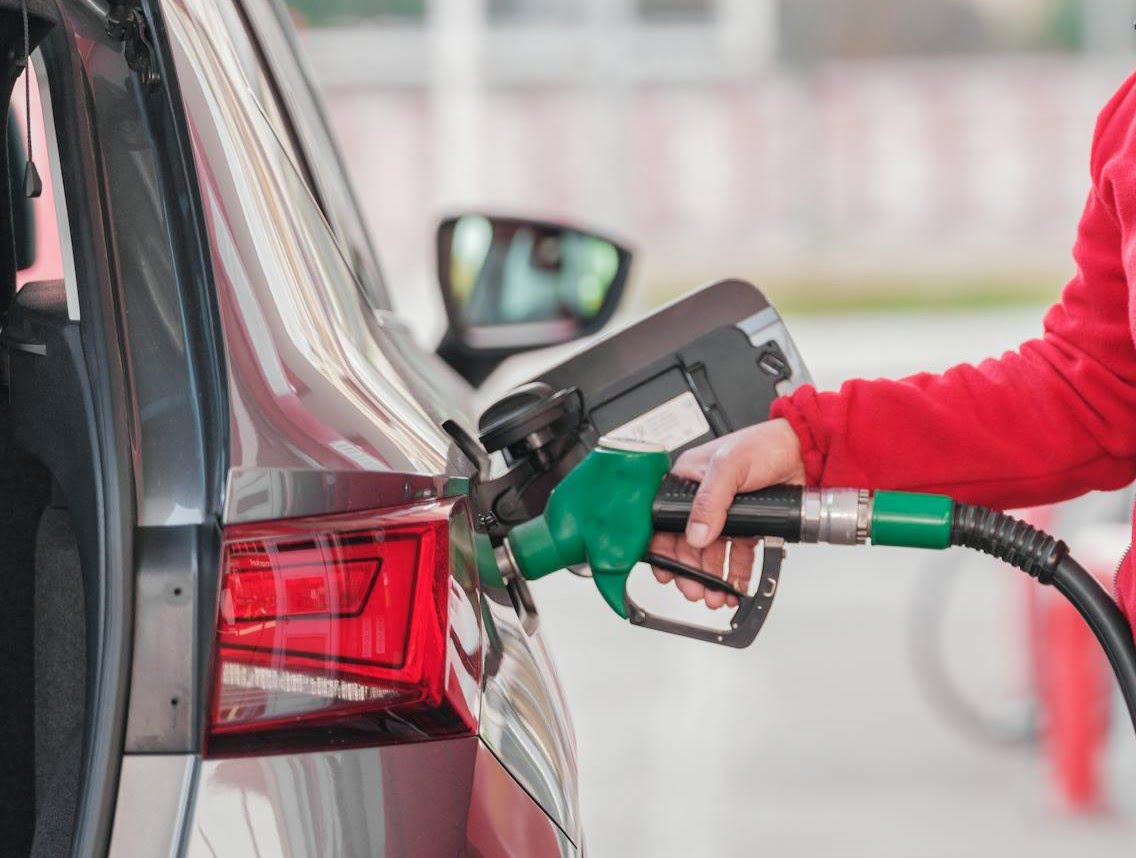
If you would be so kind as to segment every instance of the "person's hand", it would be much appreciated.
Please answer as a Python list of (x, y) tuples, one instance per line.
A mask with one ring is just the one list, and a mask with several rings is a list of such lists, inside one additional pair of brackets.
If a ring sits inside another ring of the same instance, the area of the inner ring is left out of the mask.
[[(714, 574), (724, 575), (736, 589), (746, 590), (752, 572), (756, 539), (720, 539), (727, 512), (735, 494), (778, 484), (803, 484), (805, 475), (798, 437), (786, 419), (775, 419), (713, 440), (683, 453), (675, 463), (672, 472), (678, 476), (700, 482), (685, 534), (658, 533), (653, 536), (648, 550)], [(736, 596), (708, 590), (702, 585), (655, 567), (654, 576), (663, 584), (676, 580), (678, 588), (689, 601), (704, 600), (710, 609), (737, 604)]]

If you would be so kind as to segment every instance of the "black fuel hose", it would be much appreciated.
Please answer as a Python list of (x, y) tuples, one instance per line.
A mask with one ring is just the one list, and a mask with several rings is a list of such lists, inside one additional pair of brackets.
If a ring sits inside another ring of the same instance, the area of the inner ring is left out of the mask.
[(1068, 600), (1086, 621), (1107, 655), (1121, 689), (1130, 716), (1136, 728), (1136, 647), (1133, 642), (1133, 633), (1127, 620), (1116, 603), (1095, 578), (1068, 555), (1057, 566), (1052, 583)]
[[(787, 541), (855, 545), (870, 539), (874, 545), (937, 549), (953, 545), (967, 547), (989, 554), (1029, 574), (1042, 584), (1055, 586), (1085, 619), (1107, 655), (1122, 692), (1130, 717), (1136, 730), (1136, 642), (1127, 619), (1098, 581), (1072, 558), (1065, 543), (1023, 521), (994, 509), (956, 502), (947, 496), (889, 491), (776, 486), (736, 496), (728, 510), (723, 531), (726, 536), (779, 537)], [(652, 506), (653, 525), (657, 531), (681, 532), (685, 528), (699, 485), (671, 476), (663, 481)]]
[(1001, 512), (973, 505), (956, 504), (951, 526), (950, 544), (973, 548), (996, 557), (1036, 578), (1040, 583), (1054, 586), (1074, 607), (1085, 620), (1105, 652), (1118, 682), (1131, 720), (1136, 730), (1136, 647), (1131, 626), (1117, 604), (1096, 578), (1071, 557), (1064, 543), (1020, 520)]

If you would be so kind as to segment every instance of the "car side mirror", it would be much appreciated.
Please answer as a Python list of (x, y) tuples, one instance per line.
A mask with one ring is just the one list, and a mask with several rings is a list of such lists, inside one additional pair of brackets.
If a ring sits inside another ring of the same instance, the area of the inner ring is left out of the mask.
[(445, 219), (439, 226), (437, 237), (438, 276), (450, 325), (437, 351), (439, 355), (473, 385), (480, 385), (500, 363), (513, 354), (564, 343), (598, 332), (611, 317), (621, 298), (630, 269), (632, 252), (609, 238), (566, 225), (526, 219), (471, 213)]

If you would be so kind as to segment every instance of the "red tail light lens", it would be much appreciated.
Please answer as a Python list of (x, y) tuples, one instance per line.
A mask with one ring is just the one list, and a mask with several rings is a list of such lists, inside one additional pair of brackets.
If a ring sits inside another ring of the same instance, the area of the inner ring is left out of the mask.
[(470, 734), (476, 730), (476, 706), (480, 672), (480, 630), (472, 592), (472, 548), (466, 515), (453, 501), (368, 513), (228, 527), (223, 550), (214, 690), (207, 750), (210, 755), (394, 742)]

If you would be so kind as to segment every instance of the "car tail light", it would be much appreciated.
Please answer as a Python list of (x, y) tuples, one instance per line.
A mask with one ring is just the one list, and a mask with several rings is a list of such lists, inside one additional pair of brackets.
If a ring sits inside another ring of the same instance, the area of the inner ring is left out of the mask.
[(387, 743), (475, 733), (480, 668), (480, 628), (473, 596), (472, 537), (462, 503), (447, 501), (372, 512), (227, 527), (222, 557), (213, 696), (206, 750), (211, 755)]

